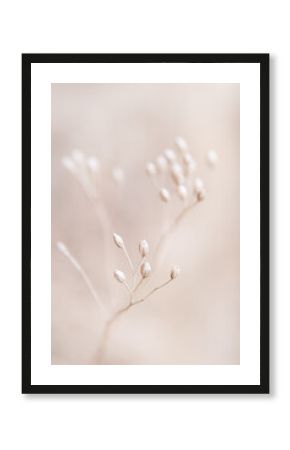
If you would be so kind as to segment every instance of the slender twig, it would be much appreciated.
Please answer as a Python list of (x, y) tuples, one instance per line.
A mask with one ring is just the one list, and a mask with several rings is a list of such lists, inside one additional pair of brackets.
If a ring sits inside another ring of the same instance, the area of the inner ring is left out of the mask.
[[(132, 296), (128, 305), (116, 311), (110, 319), (106, 322), (100, 341), (98, 355), (97, 360), (99, 364), (102, 360), (109, 334), (111, 328), (114, 322), (122, 315), (130, 309), (135, 306), (143, 302), (157, 291), (164, 287), (172, 281), (174, 280), (171, 277), (169, 280), (151, 290), (146, 296), (140, 299), (133, 303), (132, 302)], [(144, 279), (142, 278), (139, 282), (134, 291), (136, 291)]]
[[(138, 266), (134, 273), (133, 280), (133, 287), (132, 285), (133, 292), (135, 292), (137, 288), (136, 284), (136, 280), (138, 273), (140, 270), (142, 264), (145, 260), (145, 256), (143, 257), (142, 257)], [(142, 277), (141, 281), (141, 283), (143, 279)], [(139, 283), (140, 285), (140, 282)]]
[(155, 250), (155, 260), (158, 261), (161, 251), (164, 246), (166, 241), (170, 235), (173, 231), (178, 225), (187, 213), (198, 203), (197, 199), (195, 199), (192, 203), (185, 207), (180, 212), (169, 226), (163, 233), (160, 237)]
[(97, 304), (102, 310), (105, 315), (106, 317), (107, 315), (107, 311), (104, 306), (91, 281), (89, 277), (81, 265), (75, 257), (71, 254), (67, 248), (62, 242), (58, 242), (57, 246), (59, 251), (69, 260), (75, 269), (79, 272), (88, 288), (90, 292)]
[(106, 348), (106, 344), (108, 339), (111, 328), (114, 322), (124, 313), (129, 310), (129, 308), (133, 305), (130, 303), (125, 307), (121, 308), (120, 310), (116, 311), (114, 315), (107, 321), (106, 322), (100, 339), (98, 353), (97, 358), (97, 362), (100, 364), (102, 361), (104, 353)]
[(130, 295), (132, 296), (133, 294), (133, 292), (125, 280), (123, 283), (127, 289)]
[(112, 294), (111, 283), (111, 278), (110, 273), (108, 269), (110, 266), (110, 253), (111, 255), (110, 248), (111, 250), (110, 241), (110, 237), (112, 228), (112, 224), (106, 209), (103, 203), (100, 198), (99, 198), (95, 204), (96, 208), (96, 213), (98, 218), (102, 233), (103, 237), (103, 260), (104, 274), (106, 278), (109, 292)]
[(149, 297), (155, 293), (155, 292), (164, 287), (172, 281), (172, 278), (169, 279), (169, 280), (151, 290), (146, 296), (138, 300), (131, 305), (135, 305), (140, 303), (144, 301)]
[(134, 266), (128, 252), (126, 247), (124, 243), (124, 246), (122, 248), (128, 262), (128, 263), (133, 275), (134, 275)]
[(144, 278), (143, 276), (135, 286), (133, 291), (134, 295), (144, 280)]

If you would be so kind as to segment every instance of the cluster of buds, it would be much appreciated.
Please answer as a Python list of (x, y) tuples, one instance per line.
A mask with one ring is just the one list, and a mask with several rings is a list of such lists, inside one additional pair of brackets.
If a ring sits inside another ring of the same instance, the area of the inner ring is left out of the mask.
[[(136, 270), (129, 255), (123, 238), (114, 232), (113, 236), (113, 240), (116, 246), (123, 251), (125, 256), (128, 261), (131, 271), (131, 284), (127, 282), (127, 278), (124, 272), (118, 269), (113, 273), (114, 277), (119, 283), (124, 284), (130, 293), (131, 297), (130, 303), (134, 304), (133, 300), (133, 296), (143, 281), (151, 276), (152, 270), (150, 262), (147, 260), (149, 253), (149, 245), (147, 240), (141, 240), (138, 247), (140, 259)], [(179, 266), (173, 266), (169, 274), (169, 278), (164, 285), (173, 280), (179, 275), (180, 271)], [(138, 282), (137, 278), (138, 272), (140, 278)], [(152, 292), (156, 290), (161, 287), (156, 287)]]
[[(146, 166), (146, 173), (158, 188), (161, 201), (169, 203), (173, 195), (177, 195), (180, 200), (185, 203), (190, 201), (193, 195), (198, 202), (204, 200), (206, 193), (204, 184), (200, 178), (196, 178), (195, 174), (197, 166), (196, 162), (193, 156), (189, 151), (187, 142), (181, 137), (176, 137), (175, 142), (175, 149), (167, 148), (162, 154), (157, 157), (155, 162), (149, 162)], [(217, 162), (217, 153), (212, 150), (208, 152), (207, 159), (209, 166), (214, 167)], [(161, 179), (165, 185), (161, 186)]]
[[(62, 159), (62, 163), (66, 170), (72, 174), (77, 180), (81, 185), (87, 195), (91, 198), (96, 198), (98, 195), (98, 183), (100, 182), (101, 166), (99, 160), (94, 156), (87, 156), (80, 150), (75, 150), (68, 156), (64, 156)], [(121, 168), (116, 166), (112, 168), (111, 172), (112, 180), (118, 184), (123, 183), (124, 179), (124, 173)]]
[[(145, 240), (141, 240), (139, 244), (139, 254), (141, 258), (141, 262), (139, 264), (139, 270), (141, 277), (145, 279), (149, 277), (151, 273), (151, 266), (149, 262), (144, 259), (149, 255), (149, 243)], [(113, 240), (116, 246), (122, 250), (129, 264), (130, 268), (132, 272), (132, 290), (134, 290), (136, 286), (134, 285), (136, 277), (136, 272), (134, 268), (133, 264), (128, 252), (124, 241), (122, 237), (116, 233), (113, 233)], [(114, 276), (119, 283), (123, 283), (126, 281), (126, 277), (124, 273), (119, 270), (114, 271)]]

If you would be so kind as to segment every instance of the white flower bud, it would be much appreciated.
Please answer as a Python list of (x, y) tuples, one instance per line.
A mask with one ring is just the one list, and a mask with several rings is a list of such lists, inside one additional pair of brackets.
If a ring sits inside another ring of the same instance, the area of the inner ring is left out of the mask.
[(191, 154), (187, 152), (183, 156), (183, 161), (186, 167), (186, 173), (189, 175), (193, 173), (196, 169), (196, 163)]
[(112, 174), (113, 180), (117, 183), (123, 183), (125, 176), (124, 172), (121, 168), (117, 167), (114, 167), (112, 170)]
[(186, 170), (187, 174), (190, 175), (196, 170), (197, 165), (195, 161), (193, 159), (193, 161), (188, 164), (187, 163)]
[(187, 189), (185, 185), (181, 184), (182, 185), (178, 185), (177, 189), (177, 193), (179, 197), (181, 200), (185, 200), (187, 198), (188, 194), (188, 193)]
[(78, 164), (83, 164), (84, 160), (84, 156), (83, 152), (77, 149), (75, 149), (74, 151), (73, 149), (72, 156), (73, 160)]
[(190, 164), (193, 160), (193, 158), (191, 154), (187, 152), (187, 153), (184, 154), (182, 158), (185, 164)]
[(206, 192), (204, 186), (203, 180), (200, 178), (196, 178), (194, 184), (194, 191), (197, 197), (197, 200), (200, 201), (204, 200), (206, 196)]
[(70, 261), (74, 266), (76, 270), (80, 271), (82, 270), (80, 265), (76, 259), (71, 255), (68, 249), (63, 242), (58, 241), (57, 244), (57, 248), (64, 256), (70, 260)]
[(141, 242), (140, 240), (139, 247), (139, 251), (141, 256), (144, 257), (148, 255), (149, 253), (149, 246), (147, 241), (146, 240), (142, 240)]
[(174, 163), (172, 166), (171, 171), (171, 175), (173, 179), (174, 182), (179, 185), (179, 184), (183, 184), (185, 180), (184, 177), (181, 165), (177, 163)]
[(68, 249), (67, 248), (63, 242), (58, 241), (57, 244), (57, 249), (66, 256), (68, 257), (69, 255)]
[(124, 242), (122, 238), (122, 237), (115, 233), (113, 233), (113, 239), (116, 245), (120, 248), (124, 248)]
[(155, 164), (151, 162), (149, 162), (148, 164), (147, 162), (146, 168), (146, 172), (148, 176), (152, 176), (156, 175), (157, 172)]
[(218, 161), (218, 156), (215, 150), (209, 150), (207, 154), (207, 162), (210, 167), (215, 167)]
[(164, 152), (164, 155), (166, 159), (167, 159), (169, 163), (173, 163), (176, 159), (176, 155), (174, 150), (170, 149), (166, 149)]
[(89, 169), (90, 169), (92, 173), (97, 173), (99, 170), (100, 166), (99, 162), (97, 158), (92, 156), (87, 158), (87, 165)]
[(171, 169), (172, 173), (174, 173), (179, 174), (183, 172), (182, 168), (180, 164), (175, 162), (172, 166)]
[(169, 202), (171, 198), (170, 193), (167, 188), (162, 188), (159, 193), (160, 197), (163, 202), (167, 203)]
[(186, 141), (182, 137), (178, 136), (175, 138), (175, 142), (177, 146), (182, 153), (186, 152), (188, 148), (188, 145)]
[(121, 283), (124, 283), (126, 280), (125, 274), (121, 271), (120, 270), (116, 270), (114, 273), (114, 276), (117, 281)]
[(206, 197), (206, 191), (204, 188), (202, 189), (201, 190), (197, 192), (197, 200), (199, 201), (203, 201)]
[(161, 155), (157, 158), (156, 163), (157, 167), (160, 173), (164, 173), (166, 170), (168, 165), (167, 160), (163, 155)]
[(198, 177), (198, 178), (195, 179), (194, 184), (194, 188), (195, 192), (197, 192), (203, 189), (204, 187), (204, 183), (202, 179)]
[(180, 273), (181, 270), (179, 266), (177, 265), (175, 265), (171, 270), (170, 275), (171, 279), (175, 279)]
[(73, 174), (74, 174), (78, 171), (77, 170), (75, 163), (71, 158), (67, 157), (63, 157), (62, 159), (62, 163), (66, 170), (67, 170)]
[(149, 263), (150, 262), (144, 262), (141, 266), (140, 268), (140, 272), (143, 278), (148, 278), (150, 276), (151, 272), (151, 267)]

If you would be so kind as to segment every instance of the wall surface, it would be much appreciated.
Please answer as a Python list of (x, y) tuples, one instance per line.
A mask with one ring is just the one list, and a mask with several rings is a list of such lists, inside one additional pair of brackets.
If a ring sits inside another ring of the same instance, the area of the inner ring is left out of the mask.
[[(2, 449), (87, 449), (94, 448), (109, 449), (188, 448), (209, 449), (257, 449), (288, 448), (290, 443), (288, 428), (289, 419), (290, 375), (289, 350), (290, 334), (289, 321), (290, 309), (289, 266), (287, 250), (290, 245), (289, 186), (289, 125), (290, 77), (288, 15), (287, 1), (252, 1), (234, 2), (225, 0), (196, 2), (182, 0), (175, 2), (92, 1), (73, 2), (63, 1), (40, 2), (28, 1), (8, 1), (1, 9), (0, 39), (2, 56), (0, 77), (1, 160), (0, 170), (1, 220), (0, 246), (1, 252), (1, 313), (0, 341), (1, 349), (1, 423), (0, 444)], [(133, 396), (24, 396), (20, 394), (21, 272), (20, 243), (21, 203), (20, 191), (21, 167), (20, 147), (21, 139), (21, 52), (271, 52), (271, 146), (272, 202), (271, 221), (272, 229), (271, 260), (272, 272), (271, 295), (271, 394), (267, 396), (166, 396)]]

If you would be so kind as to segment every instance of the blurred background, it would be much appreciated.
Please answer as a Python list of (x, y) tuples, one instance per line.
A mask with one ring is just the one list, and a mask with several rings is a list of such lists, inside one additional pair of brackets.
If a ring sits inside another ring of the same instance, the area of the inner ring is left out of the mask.
[[(52, 364), (97, 364), (98, 348), (104, 325), (99, 309), (79, 274), (64, 255), (57, 251), (56, 243), (61, 240), (82, 265), (106, 307), (113, 311), (126, 304), (129, 295), (125, 288), (113, 278), (114, 269), (120, 269), (129, 275), (128, 265), (121, 251), (113, 244), (112, 231), (123, 237), (134, 264), (139, 262), (138, 246), (140, 239), (146, 239), (153, 252), (160, 235), (181, 209), (182, 203), (176, 196), (167, 204), (161, 202), (156, 188), (145, 172), (146, 162), (153, 161), (167, 148), (174, 148), (174, 138), (179, 135), (186, 139), (189, 149), (197, 163), (196, 174), (204, 180), (207, 193), (206, 199), (187, 214), (166, 243), (159, 266), (153, 268), (152, 276), (140, 291), (140, 296), (166, 280), (173, 264), (179, 264), (182, 270), (179, 277), (143, 303), (131, 309), (114, 323), (107, 341), (102, 364), (240, 364), (239, 294), (239, 90), (239, 84), (52, 84), (52, 337)], [(87, 157), (96, 156), (99, 162), (97, 185), (98, 199), (92, 202), (75, 178), (62, 164), (62, 160), (75, 149), (80, 149)], [(208, 151), (214, 149), (218, 154), (218, 163), (214, 169), (208, 166), (206, 159)], [(106, 221), (100, 221), (100, 210), (105, 212)], [(159, 182), (162, 186), (165, 182), (160, 176)]]

